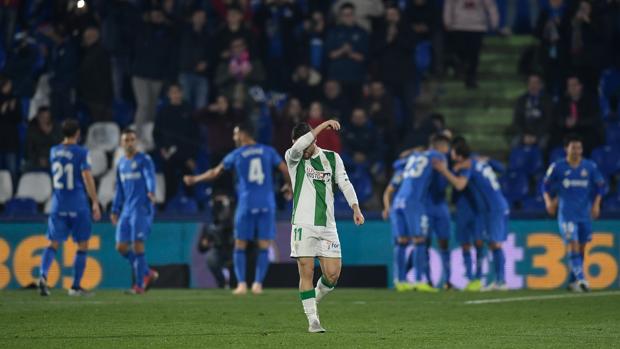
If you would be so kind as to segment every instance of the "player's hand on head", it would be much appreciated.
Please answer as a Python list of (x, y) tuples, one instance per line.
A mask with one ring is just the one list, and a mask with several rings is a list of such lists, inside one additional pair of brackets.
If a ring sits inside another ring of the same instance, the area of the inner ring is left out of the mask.
[(330, 128), (336, 131), (340, 130), (341, 127), (339, 122), (335, 120), (329, 120), (325, 122), (327, 124), (327, 128)]

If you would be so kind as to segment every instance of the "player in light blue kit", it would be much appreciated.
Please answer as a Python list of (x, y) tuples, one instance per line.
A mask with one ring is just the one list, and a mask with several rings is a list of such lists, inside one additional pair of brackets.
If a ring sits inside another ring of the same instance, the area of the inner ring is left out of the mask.
[[(390, 196), (384, 198), (384, 217), (389, 215), (392, 226), (392, 231), (395, 241), (395, 256), (398, 279), (396, 286), (397, 291), (403, 291), (411, 289), (424, 292), (434, 292), (438, 290), (421, 281), (426, 269), (427, 257), (426, 241), (428, 233), (428, 219), (425, 205), (433, 172), (431, 164), (433, 160), (446, 161), (443, 152), (447, 152), (449, 148), (449, 139), (443, 135), (434, 135), (431, 140), (431, 149), (423, 152), (416, 151), (407, 157), (402, 174), (402, 179), (397, 191), (386, 189), (397, 193), (392, 201)], [(406, 282), (406, 248), (412, 240), (414, 244), (414, 264), (416, 279), (415, 285), (409, 286)], [(389, 186), (394, 186), (397, 184), (392, 182)]]
[(129, 263), (133, 271), (134, 283), (129, 293), (134, 294), (142, 294), (158, 277), (157, 272), (149, 268), (146, 261), (145, 248), (145, 242), (150, 233), (155, 209), (154, 208), (156, 184), (154, 165), (149, 155), (137, 151), (137, 133), (133, 130), (127, 129), (122, 132), (121, 139), (121, 146), (125, 152), (117, 164), (116, 183), (116, 189), (110, 216), (112, 224), (116, 226), (116, 249)]
[(601, 200), (605, 190), (605, 181), (595, 163), (582, 157), (583, 147), (581, 137), (574, 135), (569, 135), (565, 140), (566, 159), (557, 161), (550, 165), (544, 179), (544, 198), (547, 212), (553, 217), (557, 212), (559, 227), (565, 241), (568, 245), (568, 255), (570, 264), (571, 276), (569, 283), (569, 289), (579, 292), (581, 291), (588, 292), (590, 289), (584, 275), (583, 264), (586, 244), (591, 241), (592, 235), (591, 220), (599, 217)]
[(479, 212), (483, 219), (485, 238), (489, 247), (492, 251), (495, 275), (495, 280), (485, 287), (485, 290), (506, 290), (505, 277), (505, 257), (501, 244), (507, 239), (508, 228), (509, 206), (502, 193), (494, 171), (485, 161), (479, 161), (471, 158), (471, 152), (469, 146), (464, 142), (452, 144), (451, 156), (454, 163), (453, 170), (460, 175), (454, 175), (447, 167), (447, 163), (440, 161), (435, 161), (432, 166), (443, 175), (459, 191), (463, 190), (469, 185), (481, 198), (482, 207)]
[[(96, 186), (90, 170), (90, 166), (87, 149), (77, 144), (80, 137), (80, 130), (78, 122), (72, 119), (67, 119), (62, 123), (63, 142), (51, 148), (50, 157), (53, 190), (51, 211), (48, 221), (47, 237), (50, 241), (49, 246), (44, 250), (41, 260), (38, 288), (41, 296), (47, 296), (51, 295), (47, 282), (48, 272), (60, 243), (66, 240), (70, 233), (74, 242), (79, 246), (74, 261), (74, 277), (72, 285), (68, 292), (69, 296), (82, 296), (90, 294), (82, 288), (80, 283), (85, 269), (88, 244), (91, 234), (91, 218), (97, 221), (102, 217), (96, 193)], [(89, 206), (88, 197), (92, 201)]]
[(256, 294), (262, 293), (262, 284), (267, 272), (269, 263), (268, 250), (275, 236), (275, 200), (273, 175), (273, 169), (277, 168), (283, 175), (285, 183), (282, 190), (289, 201), (292, 197), (291, 184), (288, 169), (282, 158), (272, 147), (256, 143), (252, 135), (252, 128), (248, 125), (240, 125), (235, 127), (233, 136), (237, 149), (228, 154), (219, 165), (197, 176), (185, 176), (184, 180), (187, 185), (193, 185), (198, 182), (214, 180), (223, 174), (225, 170), (234, 170), (236, 174), (237, 206), (235, 214), (235, 225), (234, 229), (235, 243), (233, 262), (238, 285), (232, 294), (241, 295), (247, 293), (246, 270), (246, 252), (248, 241), (258, 240), (258, 248), (255, 278), (251, 291)]

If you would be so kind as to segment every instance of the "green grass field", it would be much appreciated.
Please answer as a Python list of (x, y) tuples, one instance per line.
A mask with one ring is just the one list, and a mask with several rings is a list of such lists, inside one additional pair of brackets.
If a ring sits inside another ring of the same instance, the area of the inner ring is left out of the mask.
[[(436, 294), (398, 293), (387, 290), (359, 289), (337, 289), (321, 303), (319, 309), (322, 323), (328, 332), (323, 334), (306, 334), (307, 323), (295, 290), (278, 289), (258, 296), (233, 297), (228, 291), (212, 290), (154, 290), (143, 296), (127, 296), (118, 291), (100, 291), (92, 298), (71, 298), (58, 289), (48, 298), (42, 298), (34, 291), (0, 291), (0, 348), (221, 348), (225, 347), (272, 348), (403, 348), (407, 347), (440, 348), (498, 348), (502, 347), (541, 348), (605, 348), (620, 347), (620, 291), (612, 291), (584, 294), (570, 294), (566, 292), (535, 292), (531, 291), (478, 293), (446, 292)], [(500, 299), (496, 304), (486, 302)]]

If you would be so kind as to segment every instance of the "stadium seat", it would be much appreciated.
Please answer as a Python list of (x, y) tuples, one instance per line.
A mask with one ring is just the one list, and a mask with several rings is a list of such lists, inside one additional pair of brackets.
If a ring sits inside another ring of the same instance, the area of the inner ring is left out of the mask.
[(545, 212), (545, 206), (543, 197), (540, 195), (536, 195), (534, 196), (529, 196), (525, 198), (521, 201), (521, 207), (522, 211), (531, 212)]
[(141, 150), (148, 152), (155, 148), (155, 144), (153, 136), (154, 122), (148, 122), (141, 126), (143, 127), (140, 131), (140, 136)]
[(606, 137), (606, 144), (612, 146), (614, 146), (620, 148), (620, 122), (610, 122), (605, 125)]
[(52, 204), (52, 199), (50, 198), (45, 202), (43, 210), (43, 213), (48, 214), (52, 213), (51, 212)]
[(15, 196), (18, 198), (29, 198), (40, 204), (45, 202), (52, 195), (52, 185), (50, 175), (45, 172), (29, 172), (22, 175), (19, 182), (17, 192)]
[(113, 168), (105, 174), (100, 180), (98, 190), (98, 198), (100, 203), (104, 209), (113, 201), (114, 195), (116, 172)]
[(122, 128), (127, 127), (133, 120), (133, 116), (134, 112), (129, 104), (123, 101), (115, 101), (113, 104), (113, 117), (116, 123)]
[(550, 155), (549, 161), (552, 162), (554, 162), (562, 159), (566, 157), (566, 153), (563, 147), (556, 147), (551, 150)]
[(506, 175), (502, 176), (500, 180), (502, 191), (507, 199), (511, 206), (515, 203), (520, 201), (528, 194), (529, 190), (529, 186), (528, 179), (525, 173), (516, 171), (509, 171)]
[(105, 151), (113, 151), (118, 146), (120, 138), (120, 130), (117, 124), (113, 122), (96, 122), (89, 127), (86, 140), (86, 146), (91, 150), (99, 149)]
[(156, 175), (156, 191), (155, 195), (156, 199), (156, 203), (160, 204), (164, 202), (165, 200), (166, 190), (164, 174), (158, 173)]
[(13, 194), (13, 185), (11, 176), (9, 171), (5, 170), (0, 170), (0, 205), (5, 203), (12, 198)]
[(598, 166), (602, 174), (607, 177), (612, 176), (619, 172), (620, 172), (620, 156), (618, 156), (620, 149), (616, 147), (608, 146), (605, 146), (596, 148), (592, 151), (591, 158)]
[(6, 203), (4, 211), (3, 216), (15, 217), (16, 216), (30, 216), (38, 214), (37, 207), (37, 203), (33, 200), (29, 198), (13, 198)]
[(602, 210), (606, 212), (620, 212), (620, 195), (616, 194), (614, 195), (610, 195), (603, 200), (602, 206)]
[(522, 172), (528, 175), (533, 175), (537, 174), (541, 171), (543, 166), (542, 157), (542, 153), (539, 147), (534, 145), (535, 146), (518, 146), (512, 149), (509, 158), (509, 170)]
[(370, 199), (372, 195), (372, 179), (370, 174), (367, 169), (363, 166), (358, 166), (353, 172), (349, 173), (349, 178), (355, 189), (359, 202), (363, 203)]
[(614, 108), (612, 105), (614, 98), (620, 97), (620, 70), (616, 69), (608, 69), (602, 72), (601, 77), (599, 81), (599, 101), (601, 112), (601, 117), (606, 121), (611, 114)]
[(108, 160), (106, 155), (104, 151), (99, 149), (95, 149), (90, 151), (89, 150), (89, 155), (91, 163), (91, 172), (93, 176), (97, 178), (105, 173), (108, 168)]
[(198, 213), (198, 206), (195, 200), (186, 196), (182, 195), (178, 195), (173, 198), (167, 203), (165, 208), (165, 212), (171, 214), (191, 214)]

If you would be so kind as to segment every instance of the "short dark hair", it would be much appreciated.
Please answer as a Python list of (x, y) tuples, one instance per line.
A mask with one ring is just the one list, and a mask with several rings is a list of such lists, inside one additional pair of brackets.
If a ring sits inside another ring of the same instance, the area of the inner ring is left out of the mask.
[(45, 106), (40, 106), (37, 110), (37, 114), (39, 114), (45, 112), (49, 112), (50, 110), (50, 108), (49, 107), (44, 105)]
[(579, 135), (574, 133), (570, 133), (564, 137), (563, 144), (564, 142), (564, 147), (566, 147), (571, 143), (575, 142), (579, 142), (583, 144), (583, 138)]
[(442, 142), (447, 144), (450, 145), (451, 141), (449, 137), (442, 133), (436, 133), (432, 135), (430, 139), (430, 144), (434, 145), (438, 143), (442, 143)]
[(301, 137), (307, 133), (312, 131), (312, 128), (307, 124), (308, 123), (302, 122), (295, 125), (291, 133), (292, 140), (296, 140)]
[(355, 5), (353, 3), (349, 2), (345, 2), (338, 8), (339, 12), (343, 10), (348, 9), (355, 10)]
[(121, 135), (132, 134), (137, 135), (137, 133), (135, 129), (129, 127), (122, 129)]
[(75, 119), (67, 119), (62, 122), (61, 128), (62, 132), (62, 133), (64, 137), (69, 138), (76, 136), (79, 131), (80, 131), (80, 127), (79, 122)]
[(243, 132), (248, 135), (248, 136), (253, 137), (254, 133), (254, 128), (252, 124), (247, 122), (243, 122), (236, 125), (236, 126), (239, 130), (239, 131)]
[(471, 150), (465, 139), (461, 137), (458, 142), (453, 142), (452, 144), (452, 148), (455, 153), (460, 156), (466, 159), (468, 159), (471, 155)]

